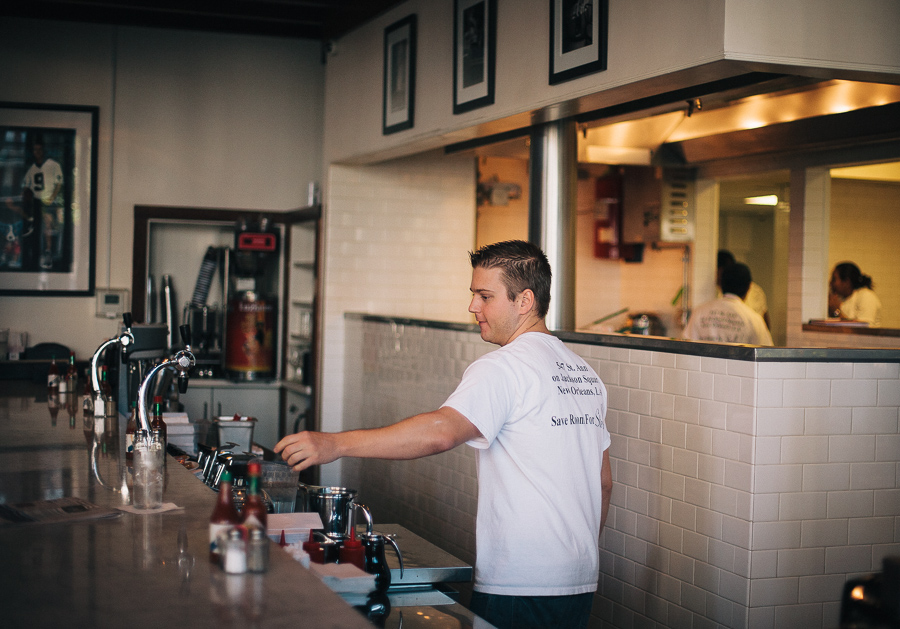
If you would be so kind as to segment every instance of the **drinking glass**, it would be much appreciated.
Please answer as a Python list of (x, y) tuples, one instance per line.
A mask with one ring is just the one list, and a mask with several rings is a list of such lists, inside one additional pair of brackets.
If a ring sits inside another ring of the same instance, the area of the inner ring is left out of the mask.
[(134, 450), (134, 479), (133, 506), (140, 509), (154, 509), (160, 507), (162, 503), (165, 470), (164, 465), (165, 452), (158, 434), (148, 435), (144, 430), (135, 435)]

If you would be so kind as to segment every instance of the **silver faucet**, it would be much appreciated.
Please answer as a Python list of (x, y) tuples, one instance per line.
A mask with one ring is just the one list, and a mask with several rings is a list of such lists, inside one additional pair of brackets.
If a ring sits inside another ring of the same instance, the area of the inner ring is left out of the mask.
[(95, 400), (101, 395), (99, 375), (98, 374), (98, 363), (101, 355), (109, 346), (119, 343), (125, 352), (136, 342), (131, 330), (132, 317), (130, 312), (123, 314), (123, 322), (125, 326), (124, 332), (118, 336), (110, 338), (99, 346), (93, 355), (90, 364), (90, 371), (92, 395), (92, 399)]
[(185, 393), (187, 389), (189, 373), (196, 363), (195, 358), (190, 347), (190, 325), (181, 325), (180, 329), (181, 337), (185, 344), (185, 348), (176, 352), (172, 358), (167, 359), (154, 367), (143, 379), (138, 390), (137, 403), (138, 417), (141, 430), (150, 432), (150, 424), (147, 412), (147, 393), (150, 384), (158, 373), (166, 369), (171, 369), (177, 372), (180, 393)]

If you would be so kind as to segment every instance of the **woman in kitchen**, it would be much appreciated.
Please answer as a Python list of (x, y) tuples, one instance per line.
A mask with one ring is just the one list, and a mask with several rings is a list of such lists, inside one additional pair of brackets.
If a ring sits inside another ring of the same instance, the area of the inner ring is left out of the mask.
[(846, 321), (854, 321), (867, 323), (871, 327), (880, 327), (882, 303), (873, 290), (873, 283), (871, 277), (862, 273), (857, 265), (851, 262), (843, 262), (836, 265), (832, 273), (830, 281), (829, 304), (829, 316)]

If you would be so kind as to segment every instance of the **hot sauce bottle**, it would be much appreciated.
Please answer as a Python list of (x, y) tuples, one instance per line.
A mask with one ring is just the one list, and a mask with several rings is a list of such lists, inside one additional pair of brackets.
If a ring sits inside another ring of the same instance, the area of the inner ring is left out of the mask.
[(159, 433), (161, 442), (163, 443), (164, 449), (167, 445), (167, 427), (165, 421), (163, 420), (161, 407), (162, 403), (162, 396), (154, 396), (153, 411), (150, 426), (152, 432)]
[(69, 358), (69, 365), (65, 377), (67, 384), (67, 390), (70, 394), (75, 395), (77, 394), (77, 375), (78, 377), (77, 368), (75, 362), (75, 353), (71, 351)]
[(234, 506), (232, 491), (232, 476), (230, 471), (226, 470), (222, 472), (219, 485), (218, 498), (209, 520), (210, 554), (210, 561), (217, 564), (221, 562), (221, 549), (219, 545), (226, 540), (230, 529), (241, 524), (241, 517)]
[(265, 533), (267, 526), (267, 512), (265, 504), (260, 494), (261, 464), (257, 461), (252, 461), (248, 463), (247, 469), (249, 481), (248, 494), (244, 503), (242, 516), (244, 525), (248, 528), (261, 528)]
[(60, 373), (54, 356), (52, 356), (51, 364), (48, 370), (47, 380), (48, 390), (54, 392), (58, 393), (59, 391)]

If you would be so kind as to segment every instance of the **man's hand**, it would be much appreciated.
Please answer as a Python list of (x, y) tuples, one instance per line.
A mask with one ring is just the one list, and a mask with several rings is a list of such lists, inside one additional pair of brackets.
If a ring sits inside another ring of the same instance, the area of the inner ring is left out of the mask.
[(275, 453), (280, 453), (284, 461), (293, 468), (298, 471), (305, 469), (313, 465), (318, 465), (331, 462), (339, 458), (337, 447), (337, 441), (339, 434), (311, 432), (300, 432), (285, 437), (277, 443), (274, 449)]

